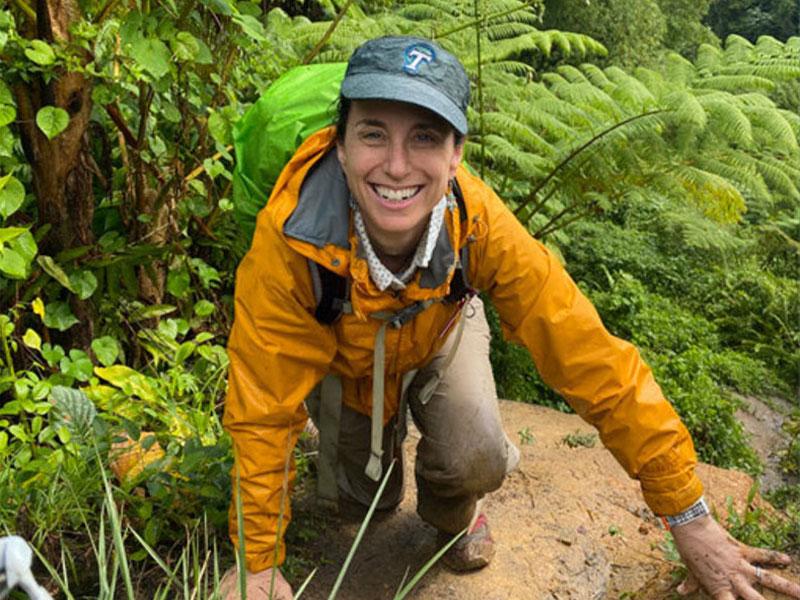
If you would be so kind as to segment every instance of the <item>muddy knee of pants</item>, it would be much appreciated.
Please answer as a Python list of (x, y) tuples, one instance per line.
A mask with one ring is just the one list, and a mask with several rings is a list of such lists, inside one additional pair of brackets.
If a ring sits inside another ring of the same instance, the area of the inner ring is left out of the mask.
[(494, 439), (470, 440), (464, 439), (454, 445), (443, 441), (443, 446), (432, 450), (432, 446), (441, 444), (430, 440), (422, 439), (418, 446), (418, 455), (415, 472), (418, 490), (418, 512), (424, 520), (442, 531), (457, 533), (468, 526), (475, 514), (477, 502), (483, 495), (500, 487), (507, 472), (508, 460), (508, 449), (504, 435)]
[[(476, 503), (483, 495), (500, 487), (506, 473), (516, 466), (518, 451), (506, 437), (501, 422), (494, 380), (489, 359), (490, 336), (481, 301), (474, 297), (465, 308), (462, 317), (465, 321), (461, 338), (449, 365), (444, 369), (445, 359), (456, 340), (453, 334), (429, 366), (420, 370), (409, 390), (409, 404), (415, 421), (422, 435), (417, 451), (416, 476), (419, 491), (418, 512), (423, 519), (441, 530), (456, 533), (468, 525), (474, 515)], [(429, 399), (422, 396), (421, 392), (433, 376), (440, 379)]]

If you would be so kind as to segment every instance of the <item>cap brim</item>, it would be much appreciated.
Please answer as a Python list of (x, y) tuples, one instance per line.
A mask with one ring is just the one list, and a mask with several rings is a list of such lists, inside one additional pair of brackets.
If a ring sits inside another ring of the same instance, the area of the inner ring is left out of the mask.
[(442, 117), (454, 127), (461, 135), (466, 135), (468, 128), (466, 117), (456, 104), (445, 95), (426, 83), (416, 80), (409, 76), (401, 76), (371, 73), (347, 75), (341, 85), (341, 94), (348, 99), (363, 100), (369, 99), (398, 101), (416, 105), (429, 110)]

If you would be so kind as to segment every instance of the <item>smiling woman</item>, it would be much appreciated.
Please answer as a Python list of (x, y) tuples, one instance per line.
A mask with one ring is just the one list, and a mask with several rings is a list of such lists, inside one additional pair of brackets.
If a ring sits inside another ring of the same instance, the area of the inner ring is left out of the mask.
[[(716, 598), (761, 598), (752, 586), (760, 584), (800, 598), (800, 588), (752, 564), (783, 563), (789, 558), (739, 545), (709, 516), (695, 471), (696, 458), (690, 436), (633, 346), (607, 333), (596, 312), (554, 256), (527, 232), (489, 187), (461, 165), (470, 80), (458, 60), (431, 41), (410, 37), (388, 37), (367, 41), (351, 56), (341, 88), (339, 124), (310, 135), (285, 167), (264, 210), (259, 214), (253, 245), (237, 271), (235, 320), (229, 341), (230, 368), (224, 422), (234, 442), (244, 528), (240, 531), (235, 501), (230, 510), (230, 526), (234, 543), (245, 542), (248, 593), (263, 596), (274, 582), (277, 600), (291, 599), (293, 591), (277, 569), (285, 557), (283, 533), (290, 514), (283, 501), (294, 476), (290, 453), (309, 416), (319, 428), (318, 497), (329, 505), (370, 506), (383, 474), (395, 459), (402, 464), (389, 471), (378, 509), (397, 507), (403, 495), (402, 445), (409, 410), (421, 434), (415, 466), (419, 516), (436, 529), (442, 546), (464, 531), (442, 557), (446, 565), (459, 572), (485, 567), (494, 556), (494, 541), (480, 503), (519, 463), (519, 451), (503, 433), (489, 358), (489, 330), (477, 290), (485, 291), (497, 309), (505, 334), (528, 348), (542, 376), (591, 424), (630, 476), (638, 479), (649, 508), (664, 517), (692, 574)], [(228, 599), (236, 597), (233, 570), (226, 577)], [(325, 316), (317, 311), (327, 297)], [(324, 294), (335, 286), (334, 299)]]
[(344, 137), (337, 143), (337, 154), (349, 188), (364, 220), (369, 239), (379, 258), (392, 270), (399, 270), (410, 258), (418, 244), (436, 204), (446, 203), (446, 193), (462, 157), (463, 143), (456, 143), (455, 131), (448, 123), (428, 110), (410, 104), (381, 100), (356, 100), (351, 103)]

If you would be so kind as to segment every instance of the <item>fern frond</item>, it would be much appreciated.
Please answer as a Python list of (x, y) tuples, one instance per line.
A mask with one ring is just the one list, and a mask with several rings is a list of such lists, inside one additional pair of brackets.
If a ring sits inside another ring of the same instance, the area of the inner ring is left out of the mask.
[(733, 92), (745, 90), (761, 90), (769, 92), (775, 89), (775, 83), (769, 79), (752, 75), (715, 75), (715, 76), (699, 78), (692, 82), (694, 86), (701, 89), (709, 89), (731, 91)]
[(697, 50), (697, 55), (695, 60), (695, 64), (698, 70), (710, 73), (717, 72), (724, 58), (723, 52), (718, 48), (709, 44), (704, 43), (699, 46)]
[(680, 123), (688, 124), (700, 131), (705, 129), (707, 122), (707, 115), (702, 105), (696, 96), (686, 90), (678, 90), (668, 95), (665, 100), (667, 105), (673, 112), (675, 119)]
[(786, 171), (783, 164), (774, 159), (768, 160), (763, 159), (756, 161), (756, 167), (767, 183), (769, 185), (793, 200), (800, 200), (800, 192), (797, 186), (797, 179), (793, 179)]
[(698, 207), (702, 209), (706, 215), (721, 222), (737, 222), (746, 208), (746, 203), (741, 193), (730, 181), (719, 175), (693, 166), (683, 165), (676, 168), (675, 174), (678, 180)]
[(704, 109), (709, 119), (709, 128), (719, 133), (727, 140), (732, 143), (748, 147), (752, 144), (753, 140), (751, 123), (745, 112), (736, 105), (730, 98), (724, 99), (717, 97), (710, 97), (698, 96), (698, 101)]
[(519, 61), (509, 60), (502, 60), (488, 63), (483, 66), (485, 72), (504, 72), (526, 78), (532, 78), (537, 74), (534, 68), (527, 64)]
[(535, 27), (527, 23), (519, 22), (503, 22), (501, 23), (491, 24), (485, 27), (484, 32), (488, 39), (492, 41), (497, 41), (522, 36), (537, 31)]
[(737, 160), (738, 156), (732, 156), (728, 153), (711, 154), (707, 153), (700, 153), (696, 159), (698, 167), (706, 171), (714, 173), (723, 177), (734, 183), (743, 195), (747, 198), (753, 198), (771, 203), (772, 196), (763, 178), (755, 166), (755, 161), (750, 156), (748, 161)]
[(732, 251), (742, 246), (743, 242), (734, 234), (725, 228), (694, 211), (688, 210), (684, 206), (660, 213), (660, 221), (663, 227), (677, 231), (680, 235), (685, 245), (698, 250), (728, 252)]
[(503, 163), (507, 166), (516, 167), (519, 171), (518, 175), (528, 180), (537, 179), (543, 177), (553, 166), (551, 162), (534, 154), (522, 151), (504, 138), (494, 134), (488, 134), (484, 139), (486, 148), (490, 149), (493, 156), (496, 161)]
[(606, 91), (613, 85), (612, 82), (601, 68), (591, 63), (583, 63), (580, 67), (583, 72), (590, 82), (597, 87)]
[(764, 135), (762, 137), (764, 143), (775, 149), (784, 151), (790, 153), (795, 153), (799, 151), (797, 136), (791, 124), (784, 116), (785, 111), (747, 106), (743, 109), (750, 119), (751, 123), (763, 131)]
[(458, 4), (451, 1), (443, 0), (430, 0), (427, 2), (415, 2), (403, 5), (396, 13), (402, 17), (414, 20), (440, 20), (446, 15), (453, 17), (457, 17), (461, 16)]
[(490, 112), (484, 114), (484, 123), (488, 130), (509, 140), (525, 149), (530, 150), (544, 156), (553, 158), (555, 151), (554, 147), (527, 125), (510, 116), (507, 112)]
[(681, 55), (674, 53), (669, 53), (665, 60), (666, 78), (670, 80), (673, 85), (689, 85), (696, 77), (696, 70), (693, 64)]

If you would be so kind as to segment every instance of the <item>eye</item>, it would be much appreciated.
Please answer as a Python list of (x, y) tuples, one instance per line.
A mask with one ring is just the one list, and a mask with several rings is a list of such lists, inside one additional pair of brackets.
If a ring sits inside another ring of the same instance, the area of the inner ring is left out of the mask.
[(417, 131), (414, 135), (414, 141), (419, 144), (424, 145), (437, 145), (440, 141), (440, 136), (436, 132), (429, 130), (423, 130)]
[(382, 141), (385, 137), (383, 132), (379, 130), (375, 129), (366, 129), (359, 132), (359, 138), (364, 141), (369, 143), (373, 143)]

